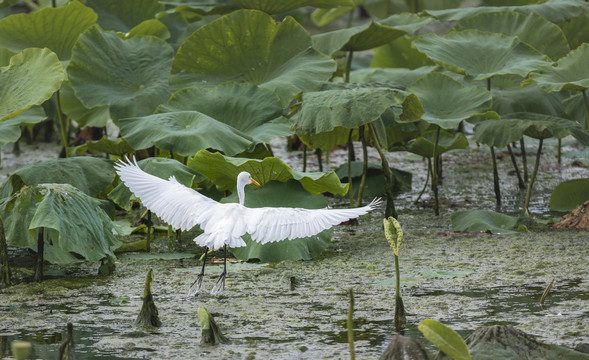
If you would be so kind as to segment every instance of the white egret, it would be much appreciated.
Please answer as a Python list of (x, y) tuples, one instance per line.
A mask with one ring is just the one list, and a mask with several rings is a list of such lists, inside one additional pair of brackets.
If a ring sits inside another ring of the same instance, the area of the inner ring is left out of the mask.
[[(225, 252), (225, 260), (224, 269), (212, 292), (214, 293), (224, 288), (226, 273), (226, 247), (241, 247), (246, 245), (242, 238), (247, 232), (253, 240), (263, 244), (282, 240), (306, 237), (314, 235), (333, 226), (365, 214), (381, 204), (381, 199), (374, 199), (368, 206), (346, 209), (314, 209), (275, 207), (249, 208), (244, 206), (244, 189), (247, 184), (261, 185), (246, 172), (238, 174), (236, 187), (240, 203), (220, 203), (203, 195), (196, 191), (179, 183), (173, 176), (165, 180), (147, 173), (140, 169), (136, 160), (121, 161), (115, 165), (118, 174), (123, 182), (142, 202), (144, 206), (176, 229), (189, 230), (198, 224), (204, 232), (194, 239), (197, 244), (206, 247), (205, 258), (208, 251), (223, 248)], [(199, 291), (204, 274), (204, 260), (202, 270), (192, 285), (189, 294), (194, 295)]]

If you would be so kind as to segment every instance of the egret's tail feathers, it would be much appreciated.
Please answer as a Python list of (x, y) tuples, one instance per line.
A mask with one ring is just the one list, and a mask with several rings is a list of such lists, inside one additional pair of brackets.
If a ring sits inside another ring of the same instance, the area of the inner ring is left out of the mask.
[(225, 233), (203, 233), (195, 238), (194, 242), (200, 246), (207, 247), (212, 250), (221, 249), (225, 245), (232, 247), (241, 247), (246, 246), (246, 244), (241, 237)]

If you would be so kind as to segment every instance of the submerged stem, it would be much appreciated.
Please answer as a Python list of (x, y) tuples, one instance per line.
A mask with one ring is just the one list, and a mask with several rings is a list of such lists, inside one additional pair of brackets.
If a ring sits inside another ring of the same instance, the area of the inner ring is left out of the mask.
[(418, 202), (425, 191), (429, 182), (430, 174), (432, 171), (431, 157), (430, 159), (428, 156), (427, 161), (428, 166), (427, 170), (426, 179), (423, 187), (417, 198), (414, 202), (414, 204), (418, 204), (416, 203)]
[(349, 305), (347, 322), (348, 340), (349, 347), (350, 353), (350, 360), (355, 360), (354, 338), (353, 327), (353, 323), (354, 301), (354, 297), (353, 290), (351, 287), (349, 290), (349, 301), (350, 299)]
[(400, 276), (398, 256), (395, 253), (394, 258), (395, 262), (396, 282), (395, 310), (395, 327), (398, 333), (402, 333), (404, 327), (406, 323), (406, 314), (402, 298), (400, 292)]
[(515, 171), (518, 181), (518, 186), (521, 190), (525, 188), (525, 184), (522, 177), (521, 176), (519, 168), (516, 161), (515, 156), (513, 152), (512, 147), (508, 144), (507, 146)]
[(437, 129), (435, 142), (434, 145), (432, 157), (433, 161), (432, 178), (432, 189), (434, 193), (434, 212), (437, 217), (439, 214), (439, 210), (438, 187), (438, 171), (437, 150), (441, 128), (439, 126)]
[(501, 207), (501, 199), (500, 188), (498, 172), (496, 158), (494, 148), (494, 146), (490, 146), (491, 158), (492, 156), (493, 171), (494, 191), (495, 193), (497, 209)]
[(528, 183), (529, 177), (528, 179), (527, 160), (527, 156), (525, 148), (525, 142), (523, 136), (520, 140), (520, 149), (522, 157), (522, 162), (524, 182)]
[(526, 193), (525, 201), (524, 204), (524, 208), (523, 210), (525, 214), (529, 214), (529, 206), (533, 184), (537, 175), (539, 167), (540, 159), (543, 143), (543, 139), (540, 139), (536, 156), (535, 164)]

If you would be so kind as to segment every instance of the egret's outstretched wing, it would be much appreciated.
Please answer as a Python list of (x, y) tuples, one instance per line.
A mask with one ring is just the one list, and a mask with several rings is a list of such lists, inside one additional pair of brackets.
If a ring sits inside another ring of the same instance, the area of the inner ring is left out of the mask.
[(168, 181), (147, 173), (140, 169), (136, 162), (127, 161), (114, 164), (117, 172), (124, 183), (142, 202), (144, 206), (170, 225), (177, 229), (188, 230), (196, 225), (207, 221), (218, 211), (217, 207), (222, 207), (223, 205), (181, 184), (172, 176)]
[(374, 199), (371, 203), (366, 206), (360, 208), (338, 209), (314, 209), (292, 208), (274, 208), (270, 207), (262, 208), (246, 208), (244, 216), (247, 216), (247, 232), (251, 235), (252, 239), (263, 244), (276, 241), (306, 237), (314, 235), (350, 219), (363, 215), (374, 209), (383, 202), (379, 199)]

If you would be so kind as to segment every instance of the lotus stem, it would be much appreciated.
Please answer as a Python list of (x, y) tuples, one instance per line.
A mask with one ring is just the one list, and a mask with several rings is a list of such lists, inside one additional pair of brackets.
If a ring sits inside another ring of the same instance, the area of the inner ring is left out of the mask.
[(57, 107), (56, 112), (59, 122), (62, 141), (62, 145), (64, 149), (65, 157), (68, 157), (68, 153), (69, 131), (69, 125), (67, 119), (64, 119), (63, 112), (62, 114), (62, 109), (60, 97), (60, 90), (57, 90), (56, 95), (56, 101)]
[(438, 171), (437, 150), (441, 128), (439, 126), (437, 129), (435, 142), (434, 145), (432, 157), (433, 158), (432, 181), (432, 189), (434, 193), (434, 197), (435, 201), (434, 204), (434, 212), (436, 216), (439, 216), (439, 210), (438, 187)]
[(351, 164), (354, 157), (353, 151), (353, 147), (352, 136), (353, 129), (350, 129), (348, 140), (348, 163), (347, 161), (348, 169), (348, 182), (349, 186), (348, 190), (349, 194), (350, 208), (354, 208), (354, 197), (353, 186), (352, 175)]
[(10, 269), (8, 261), (7, 244), (1, 213), (0, 214), (0, 290), (11, 285), (11, 276)]
[(515, 171), (518, 181), (518, 185), (519, 189), (523, 189), (526, 187), (517, 164), (516, 159), (511, 146), (508, 144), (507, 146)]
[(356, 203), (356, 207), (360, 207), (362, 203), (362, 197), (367, 175), (368, 163), (368, 157), (367, 146), (365, 136), (365, 129), (362, 125), (359, 129), (359, 134), (361, 141), (363, 153), (363, 166), (361, 179), (358, 190), (358, 194)]
[(391, 170), (387, 159), (383, 149), (380, 144), (378, 139), (376, 135), (376, 131), (372, 123), (368, 124), (371, 134), (371, 135), (374, 140), (374, 145), (378, 152), (381, 159), (382, 169), (385, 180), (385, 192), (387, 197), (387, 201), (385, 211), (385, 218), (391, 217), (397, 218), (398, 216), (394, 204), (394, 177)]
[(432, 169), (431, 159), (428, 156), (427, 159), (427, 163), (428, 167), (427, 171), (426, 178), (424, 185), (416, 200), (415, 199), (414, 204), (418, 204), (416, 203), (418, 202), (425, 191), (427, 187)]
[(586, 120), (585, 129), (589, 129), (589, 102), (587, 98), (586, 91), (586, 89), (583, 89), (582, 92), (585, 106), (586, 110)]
[(349, 305), (347, 322), (348, 340), (349, 347), (350, 353), (350, 360), (355, 360), (354, 338), (353, 327), (353, 323), (354, 301), (354, 297), (353, 290), (351, 287), (348, 292), (349, 294), (349, 301), (350, 299)]
[(548, 285), (541, 296), (540, 301), (541, 306), (544, 303), (545, 299), (547, 296), (555, 280), (555, 278), (553, 278), (551, 282)]
[(400, 291), (400, 275), (398, 255), (395, 254), (394, 257), (395, 264), (396, 282), (395, 308), (395, 327), (397, 332), (401, 333), (406, 323), (406, 314), (403, 302)]
[(349, 83), (351, 67), (352, 64), (353, 52), (351, 49), (348, 53), (347, 59), (346, 60), (346, 64), (344, 80), (345, 83)]
[(496, 158), (494, 148), (494, 146), (490, 146), (490, 150), (492, 159), (493, 169), (493, 173), (494, 189), (496, 200), (496, 204), (497, 208), (501, 208), (501, 199), (500, 188), (498, 172)]
[(557, 157), (557, 161), (558, 165), (562, 165), (562, 139), (560, 138), (559, 137), (558, 142)]
[(303, 172), (306, 172), (307, 164), (307, 146), (303, 144)]
[(536, 178), (538, 171), (539, 167), (540, 159), (543, 143), (543, 139), (540, 139), (536, 156), (535, 164), (526, 193), (526, 195), (524, 205), (524, 211), (527, 215), (529, 212), (529, 206), (531, 195), (533, 184)]
[(44, 233), (43, 228), (39, 228), (37, 243), (37, 253), (35, 267), (34, 277), (34, 281), (41, 282), (43, 278), (43, 268), (44, 256), (43, 258), (44, 250)]
[(148, 210), (147, 213), (147, 229), (146, 246), (146, 250), (149, 254), (150, 250), (151, 238), (152, 219), (152, 214), (150, 210)]
[(527, 165), (527, 156), (525, 148), (525, 142), (523, 136), (520, 140), (520, 149), (522, 157), (522, 162), (524, 181), (525, 182), (527, 183), (529, 179)]

